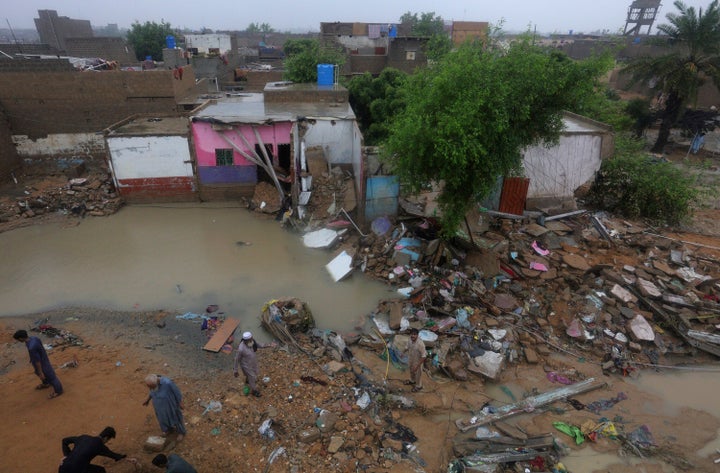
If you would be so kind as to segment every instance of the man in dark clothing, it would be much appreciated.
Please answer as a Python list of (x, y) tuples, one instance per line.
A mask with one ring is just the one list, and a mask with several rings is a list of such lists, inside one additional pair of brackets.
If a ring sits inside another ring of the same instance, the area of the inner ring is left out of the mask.
[(167, 456), (163, 454), (159, 454), (153, 458), (152, 463), (153, 465), (166, 468), (166, 473), (197, 473), (196, 469), (177, 454), (171, 454)]
[[(116, 434), (114, 427), (107, 427), (96, 437), (85, 435), (67, 437), (62, 440), (62, 449), (65, 456), (61, 462), (58, 473), (105, 473), (106, 469), (100, 466), (89, 463), (97, 456), (104, 456), (118, 461), (126, 457), (126, 455), (113, 452), (105, 445), (110, 439), (115, 438)], [(135, 463), (135, 459), (128, 460)], [(71, 450), (70, 445), (74, 446)]]
[(47, 353), (41, 341), (38, 337), (29, 337), (25, 330), (19, 330), (14, 333), (13, 338), (18, 341), (25, 343), (30, 357), (30, 361), (34, 369), (35, 373), (41, 380), (41, 384), (36, 387), (36, 389), (43, 389), (52, 386), (55, 391), (48, 397), (54, 398), (63, 394), (63, 388), (61, 382), (57, 377), (47, 355)]

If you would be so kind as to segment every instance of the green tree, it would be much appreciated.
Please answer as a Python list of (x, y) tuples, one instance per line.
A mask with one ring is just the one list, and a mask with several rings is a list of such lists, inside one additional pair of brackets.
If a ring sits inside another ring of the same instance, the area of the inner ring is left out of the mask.
[(399, 18), (401, 23), (410, 25), (411, 32), (412, 36), (429, 37), (428, 41), (424, 48), (426, 56), (431, 60), (436, 61), (449, 52), (452, 48), (452, 40), (445, 30), (444, 21), (440, 15), (435, 16), (435, 12), (413, 13), (408, 11)]
[(444, 34), (444, 21), (441, 16), (437, 15), (433, 12), (413, 13), (408, 11), (400, 17), (400, 23), (411, 25), (411, 35), (416, 36), (431, 37), (435, 35)]
[(408, 78), (404, 92), (406, 107), (393, 122), (385, 150), (390, 165), (410, 191), (418, 191), (433, 183), (439, 184), (441, 189), (438, 201), (442, 214), (443, 230), (446, 236), (452, 235), (462, 221), (471, 204), (482, 199), (495, 187), (498, 177), (520, 171), (523, 149), (532, 144), (557, 142), (562, 125), (561, 111), (572, 107), (586, 95), (593, 92), (596, 81), (602, 72), (598, 62), (574, 62), (558, 51), (548, 52), (525, 41), (518, 41), (506, 48), (482, 48), (478, 45), (466, 44), (447, 55), (433, 67), (421, 70)]
[(254, 34), (262, 32), (259, 24), (254, 22), (251, 22), (246, 29), (246, 32)]
[(165, 46), (167, 36), (175, 33), (170, 24), (163, 21), (160, 23), (146, 21), (143, 25), (136, 21), (132, 24), (127, 36), (128, 43), (132, 45), (138, 60), (144, 60), (147, 56), (151, 56), (153, 60), (162, 61), (162, 51)]
[(262, 23), (260, 26), (260, 31), (264, 34), (272, 33), (276, 31), (275, 30), (270, 24), (266, 23)]
[(682, 1), (678, 0), (673, 3), (679, 13), (669, 13), (666, 18), (670, 23), (658, 25), (658, 30), (667, 36), (668, 53), (654, 57), (641, 57), (629, 63), (624, 69), (631, 77), (631, 83), (643, 82), (647, 84), (656, 82), (656, 90), (662, 92), (665, 98), (663, 107), (660, 114), (662, 120), (657, 139), (651, 150), (655, 152), (662, 152), (667, 141), (672, 127), (677, 123), (680, 113), (687, 104), (696, 99), (698, 89), (705, 82), (705, 78), (710, 78), (716, 87), (720, 88), (720, 9), (718, 0), (713, 0), (705, 10), (686, 6)]
[[(285, 67), (284, 79), (297, 83), (316, 82), (318, 77), (317, 74), (317, 64), (334, 64), (340, 67), (344, 64), (345, 58), (341, 51), (330, 47), (322, 47), (318, 40), (297, 40), (290, 45), (290, 53), (285, 49), (286, 58), (284, 63)], [(288, 46), (289, 39), (284, 45)]]
[(348, 84), (349, 100), (357, 119), (366, 144), (371, 145), (378, 145), (387, 138), (391, 121), (405, 106), (403, 91), (403, 85), (407, 77), (406, 73), (393, 68), (385, 68), (376, 79), (369, 73), (353, 77)]

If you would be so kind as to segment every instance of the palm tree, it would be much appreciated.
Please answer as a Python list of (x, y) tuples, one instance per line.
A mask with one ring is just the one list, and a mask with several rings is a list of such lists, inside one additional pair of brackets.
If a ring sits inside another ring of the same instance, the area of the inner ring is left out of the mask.
[(633, 61), (623, 69), (630, 74), (632, 84), (641, 82), (648, 83), (655, 82), (659, 91), (665, 95), (664, 108), (660, 111), (661, 124), (657, 140), (650, 151), (661, 152), (667, 142), (671, 128), (675, 125), (684, 106), (696, 99), (698, 89), (709, 77), (720, 90), (720, 11), (719, 0), (713, 0), (705, 11), (686, 6), (681, 0), (675, 0), (674, 5), (679, 12), (666, 15), (669, 24), (658, 25), (658, 30), (667, 36), (669, 52), (664, 55), (653, 57), (641, 57)]

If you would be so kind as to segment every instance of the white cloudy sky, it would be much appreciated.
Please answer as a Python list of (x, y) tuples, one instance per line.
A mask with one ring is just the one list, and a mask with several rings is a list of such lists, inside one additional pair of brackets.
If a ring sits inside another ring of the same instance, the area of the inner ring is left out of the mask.
[[(603, 30), (615, 32), (624, 28), (627, 10), (632, 0), (426, 0), (293, 0), (245, 1), (212, 0), (208, 1), (160, 0), (129, 1), (117, 0), (5, 0), (0, 16), (0, 28), (6, 28), (8, 23), (14, 28), (33, 28), (38, 9), (57, 10), (59, 15), (77, 19), (88, 19), (95, 26), (103, 26), (112, 23), (128, 28), (133, 21), (168, 21), (172, 26), (196, 29), (205, 27), (215, 30), (242, 30), (251, 22), (268, 23), (277, 30), (319, 30), (319, 22), (346, 21), (373, 22), (396, 22), (404, 12), (434, 12), (447, 20), (486, 21), (497, 24), (504, 19), (504, 29), (514, 31), (536, 28), (538, 32), (589, 32)], [(671, 0), (663, 0), (659, 17), (663, 23), (667, 13), (676, 11)], [(705, 8), (711, 0), (685, 0), (686, 5)]]

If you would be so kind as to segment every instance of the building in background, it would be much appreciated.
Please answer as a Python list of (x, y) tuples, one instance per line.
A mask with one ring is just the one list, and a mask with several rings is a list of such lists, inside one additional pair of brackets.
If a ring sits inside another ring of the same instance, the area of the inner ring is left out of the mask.
[(39, 18), (35, 18), (34, 20), (41, 42), (47, 44), (60, 51), (66, 51), (67, 47), (66, 38), (92, 38), (94, 34), (89, 20), (78, 20), (63, 16), (58, 16), (57, 11), (53, 10), (38, 10), (38, 14)]

